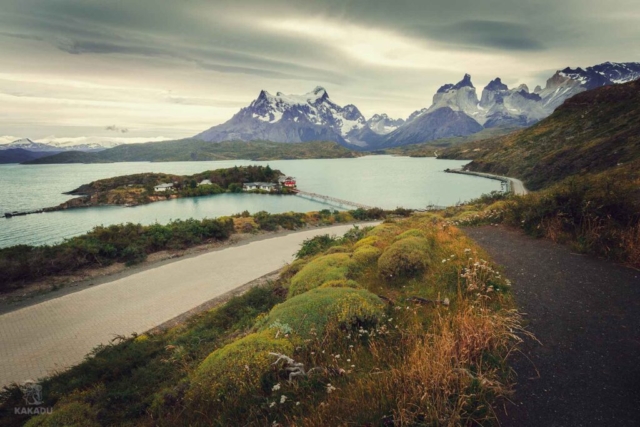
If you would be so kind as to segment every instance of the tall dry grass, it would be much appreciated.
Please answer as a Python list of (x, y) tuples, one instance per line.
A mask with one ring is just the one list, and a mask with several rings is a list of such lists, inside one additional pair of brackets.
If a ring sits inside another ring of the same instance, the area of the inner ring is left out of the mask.
[(511, 372), (506, 362), (525, 337), (531, 335), (522, 328), (520, 314), (514, 309), (495, 309), (495, 296), (489, 297), (486, 292), (490, 287), (487, 263), (471, 262), (466, 274), (467, 280), (461, 283), (458, 302), (450, 308), (440, 307), (434, 309), (430, 322), (425, 331), (424, 319), (417, 315), (408, 319), (397, 345), (390, 347), (387, 343), (372, 341), (369, 350), (378, 367), (349, 384), (348, 390), (333, 393), (317, 410), (303, 418), (291, 420), (293, 425), (326, 426), (360, 425), (378, 419), (380, 425), (406, 426), (421, 425), (453, 426), (483, 424), (495, 420), (493, 405), (497, 399), (510, 397), (512, 391)]

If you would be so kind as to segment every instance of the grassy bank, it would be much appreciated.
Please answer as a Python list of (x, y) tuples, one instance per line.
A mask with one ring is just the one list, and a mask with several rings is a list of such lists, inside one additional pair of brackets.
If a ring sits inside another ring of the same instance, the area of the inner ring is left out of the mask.
[[(277, 282), (253, 290), (166, 332), (127, 338), (97, 350), (82, 364), (42, 382), (46, 406), (54, 406), (54, 414), (30, 419), (28, 426), (81, 425), (145, 426), (214, 425), (460, 425), (490, 424), (494, 416), (491, 404), (510, 392), (506, 358), (518, 342), (519, 316), (512, 309), (508, 283), (487, 259), (484, 253), (459, 231), (433, 215), (423, 214), (399, 220), (389, 220), (374, 229), (354, 229), (343, 237), (320, 236), (303, 243), (296, 261), (285, 268)], [(4, 412), (23, 401), (18, 388), (8, 388), (0, 400)], [(0, 426), (21, 425), (27, 418), (4, 416)]]
[(548, 238), (556, 242), (569, 245), (577, 252), (591, 254), (640, 269), (640, 177), (635, 168), (617, 168), (603, 173), (568, 178), (544, 190), (523, 196), (506, 196), (497, 193), (481, 198), (466, 205), (447, 209), (442, 215), (456, 225), (476, 225), (502, 223), (522, 229), (529, 235)]
[[(378, 209), (365, 210), (360, 209), (343, 212), (324, 210), (319, 212), (271, 214), (264, 211), (251, 215), (247, 212), (233, 216), (214, 219), (190, 220), (177, 220), (165, 225), (155, 224), (146, 226), (132, 223), (107, 226), (98, 226), (86, 234), (68, 239), (59, 244), (38, 246), (20, 245), (0, 249), (0, 293), (18, 289), (37, 279), (70, 273), (84, 268), (103, 267), (118, 262), (130, 265), (138, 263), (146, 259), (148, 255), (158, 251), (183, 249), (210, 242), (227, 240), (233, 233), (253, 233), (300, 229), (307, 226), (328, 225), (363, 220), (384, 218), (388, 213)], [(399, 213), (406, 215), (408, 211), (400, 210)]]

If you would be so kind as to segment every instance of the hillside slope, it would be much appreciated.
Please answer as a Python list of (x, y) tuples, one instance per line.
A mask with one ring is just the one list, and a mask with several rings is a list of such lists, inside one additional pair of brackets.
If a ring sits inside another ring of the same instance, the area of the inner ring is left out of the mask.
[(20, 148), (13, 148), (11, 149), (0, 150), (0, 164), (19, 163), (36, 159), (46, 156), (49, 156), (55, 153), (45, 152), (35, 152)]
[(439, 156), (446, 159), (473, 159), (466, 169), (493, 173), (520, 178), (533, 190), (544, 188), (569, 176), (602, 172), (618, 166), (631, 170), (640, 162), (640, 80), (624, 84), (608, 86), (581, 93), (567, 100), (550, 116), (532, 127), (503, 136), (452, 147)]
[(321, 158), (342, 158), (357, 157), (359, 154), (330, 141), (320, 141), (297, 144), (279, 143), (260, 141), (249, 142), (233, 141), (229, 142), (213, 143), (195, 139), (185, 139), (183, 140), (122, 145), (96, 153), (70, 152), (62, 153), (28, 162), (30, 164), (85, 163), (129, 162), (144, 161), (160, 162), (177, 161), (203, 161), (241, 159), (256, 160), (294, 159)]

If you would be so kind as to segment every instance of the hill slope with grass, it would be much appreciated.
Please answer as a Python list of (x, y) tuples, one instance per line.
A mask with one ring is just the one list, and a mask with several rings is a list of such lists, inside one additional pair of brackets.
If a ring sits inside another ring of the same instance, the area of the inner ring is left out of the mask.
[[(343, 237), (321, 236), (305, 241), (294, 262), (284, 268), (276, 282), (259, 287), (169, 330), (130, 337), (100, 348), (78, 366), (42, 381), (45, 403), (54, 412), (28, 419), (28, 415), (0, 417), (0, 425), (55, 426), (61, 425), (146, 426), (218, 425), (233, 426), (295, 425), (316, 426), (359, 425), (486, 425), (494, 418), (493, 403), (510, 392), (510, 372), (505, 361), (520, 341), (520, 318), (512, 306), (510, 286), (477, 246), (459, 231), (428, 214), (389, 221), (373, 229), (354, 228)], [(24, 402), (18, 386), (11, 386), (0, 393), (0, 413), (6, 413)]]
[(638, 170), (640, 158), (640, 80), (625, 84), (608, 86), (581, 93), (565, 101), (552, 115), (533, 126), (507, 135), (453, 147), (443, 152), (440, 157), (448, 159), (473, 159), (466, 169), (516, 177), (524, 181), (529, 189), (535, 190), (547, 187), (568, 177), (598, 173), (620, 167), (630, 171)]
[(249, 142), (235, 141), (215, 143), (203, 141), (198, 139), (185, 139), (181, 140), (121, 145), (116, 147), (95, 153), (77, 152), (66, 152), (27, 162), (25, 164), (94, 163), (129, 162), (147, 161), (154, 162), (231, 160), (240, 159), (255, 160), (339, 158), (348, 158), (361, 156), (358, 152), (350, 150), (334, 142), (328, 141), (319, 141), (293, 144), (258, 141)]

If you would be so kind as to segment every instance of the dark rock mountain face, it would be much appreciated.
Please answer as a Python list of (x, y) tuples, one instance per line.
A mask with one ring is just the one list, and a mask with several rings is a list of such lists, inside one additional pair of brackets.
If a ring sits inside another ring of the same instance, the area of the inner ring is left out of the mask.
[(389, 118), (386, 114), (377, 114), (366, 120), (357, 107), (351, 104), (341, 107), (333, 102), (324, 88), (318, 87), (305, 95), (287, 95), (279, 92), (274, 95), (264, 91), (247, 107), (243, 108), (227, 122), (200, 133), (195, 138), (213, 142), (236, 140), (263, 140), (292, 143), (319, 140), (334, 141), (351, 148), (364, 150), (405, 145), (449, 137), (469, 135), (485, 128), (530, 126), (548, 116), (567, 99), (581, 92), (603, 86), (628, 82), (640, 78), (640, 63), (612, 63), (608, 62), (593, 67), (573, 69), (569, 68), (556, 72), (547, 82), (544, 88), (537, 86), (532, 93), (525, 84), (510, 89), (498, 76), (485, 86), (479, 98), (470, 75), (466, 74), (458, 83), (445, 84), (434, 94), (431, 106), (414, 112), (406, 120)]

